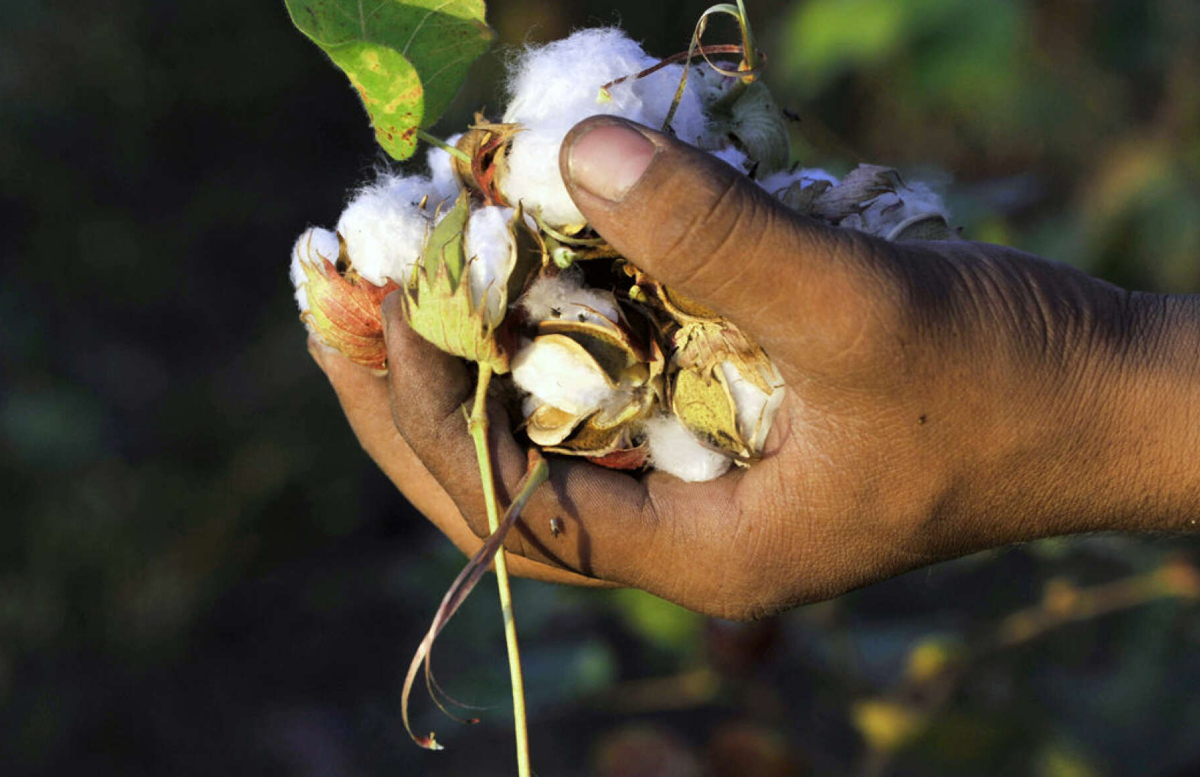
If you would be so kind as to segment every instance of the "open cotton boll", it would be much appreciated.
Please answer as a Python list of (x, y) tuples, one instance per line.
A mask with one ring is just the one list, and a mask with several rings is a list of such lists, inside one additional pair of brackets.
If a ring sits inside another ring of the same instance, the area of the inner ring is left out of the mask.
[(323, 259), (336, 264), (340, 251), (339, 242), (335, 233), (325, 229), (313, 227), (301, 234), (293, 247), (289, 275), (295, 289), (295, 298), (301, 314), (309, 311), (309, 305), (306, 288), (307, 278), (301, 263), (316, 265)]
[[(672, 65), (644, 78), (630, 78), (609, 88), (606, 99), (600, 99), (601, 87), (618, 79), (633, 76), (657, 62), (617, 28), (582, 30), (563, 40), (524, 51), (510, 66), (509, 90), (511, 97), (503, 121), (522, 125), (522, 131), (514, 137), (508, 156), (508, 170), (502, 187), (509, 202), (522, 202), (533, 211), (539, 209), (544, 220), (552, 226), (576, 225), (585, 221), (562, 182), (558, 161), (562, 141), (574, 125), (591, 115), (617, 115), (657, 129), (665, 120), (682, 74), (682, 66)], [(693, 144), (712, 140), (706, 136), (707, 121), (694, 89), (687, 89), (671, 126), (679, 137)]]
[(474, 211), (469, 218), (466, 230), (465, 252), (469, 260), (468, 276), (473, 302), (477, 310), (483, 308), (486, 294), (487, 320), (492, 326), (498, 325), (504, 317), (503, 292), (508, 282), (508, 274), (512, 271), (514, 243), (509, 226), (514, 214), (514, 209), (500, 206), (487, 206)]
[(735, 146), (730, 145), (718, 150), (710, 151), (711, 155), (720, 159), (744, 174), (748, 173), (752, 163), (747, 155)]
[(773, 195), (789, 188), (798, 181), (803, 189), (818, 181), (825, 181), (832, 185), (836, 185), (840, 182), (836, 177), (822, 169), (814, 168), (802, 168), (794, 170), (777, 172), (759, 181), (760, 187)]
[(519, 202), (532, 211), (538, 212), (546, 223), (555, 227), (583, 224), (587, 221), (566, 189), (559, 167), (559, 153), (564, 137), (571, 126), (553, 126), (549, 128), (529, 127), (515, 137), (508, 155), (508, 172), (503, 183), (504, 196), (512, 203)]
[(405, 284), (422, 252), (430, 222), (429, 212), (420, 208), (421, 200), (432, 194), (432, 184), (427, 178), (386, 176), (375, 183), (359, 190), (339, 219), (337, 230), (344, 240), (352, 265), (361, 277), (376, 285), (386, 285), (388, 278)]
[(599, 323), (616, 323), (620, 317), (615, 295), (608, 291), (585, 287), (583, 273), (578, 267), (574, 266), (555, 275), (543, 274), (523, 293), (518, 305), (526, 314), (532, 324), (552, 319), (561, 319)]
[(649, 450), (649, 462), (656, 469), (666, 472), (687, 482), (702, 482), (712, 480), (724, 474), (732, 464), (731, 458), (704, 447), (675, 415), (659, 414), (645, 421), (644, 430)]
[(597, 409), (613, 396), (615, 389), (595, 365), (581, 361), (576, 353), (549, 338), (539, 338), (522, 346), (512, 361), (512, 377), (515, 384), (523, 390), (538, 397), (544, 403), (574, 415), (582, 415)]
[(766, 394), (757, 386), (743, 377), (732, 362), (726, 361), (720, 364), (722, 374), (734, 400), (739, 434), (755, 454), (760, 453), (768, 435), (776, 412), (784, 399), (785, 393), (784, 383), (777, 369), (772, 365), (772, 378), (770, 382), (774, 389), (770, 394)]
[(842, 222), (842, 226), (849, 226), (880, 237), (891, 239), (894, 230), (902, 224), (918, 216), (938, 215), (949, 221), (949, 212), (940, 195), (924, 183), (916, 182), (896, 189), (895, 193), (888, 193), (877, 198), (861, 215), (849, 217)]
[(620, 78), (636, 74), (655, 63), (638, 44), (617, 28), (596, 28), (578, 31), (567, 38), (541, 46), (528, 47), (509, 64), (508, 90), (510, 97), (503, 121), (535, 126), (550, 123), (571, 125), (588, 116), (598, 113), (614, 113), (628, 115), (640, 111), (642, 103), (634, 91), (614, 88), (609, 102), (597, 103), (601, 86)]
[[(431, 187), (436, 193), (436, 198), (431, 197), (430, 210), (436, 210), (437, 202), (432, 201), (436, 199), (443, 203), (450, 204), (457, 198), (461, 190), (460, 184), (454, 172), (451, 154), (440, 147), (432, 146), (427, 154), (427, 162), (430, 172), (430, 179)], [(462, 137), (462, 132), (446, 139), (446, 143), (450, 146), (455, 146)]]

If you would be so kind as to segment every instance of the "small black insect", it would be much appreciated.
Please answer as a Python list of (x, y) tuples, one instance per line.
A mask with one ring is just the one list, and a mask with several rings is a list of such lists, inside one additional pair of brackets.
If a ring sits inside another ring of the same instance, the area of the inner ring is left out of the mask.
[(561, 308), (556, 307), (552, 307), (550, 312), (553, 318), (560, 318), (562, 314)]
[(555, 517), (550, 520), (550, 528), (552, 535), (557, 538), (564, 530), (563, 524), (560, 518)]

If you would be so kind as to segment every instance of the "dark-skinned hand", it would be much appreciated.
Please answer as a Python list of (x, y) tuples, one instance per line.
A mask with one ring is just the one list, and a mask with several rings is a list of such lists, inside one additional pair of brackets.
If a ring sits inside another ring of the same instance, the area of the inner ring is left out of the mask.
[[(1200, 304), (1196, 298), (1132, 293), (1018, 250), (966, 241), (889, 243), (852, 231), (821, 226), (789, 210), (725, 164), (676, 140), (619, 119), (593, 118), (578, 125), (564, 143), (560, 167), (572, 195), (592, 226), (641, 270), (727, 316), (765, 347), (786, 380), (787, 392), (761, 462), (708, 483), (688, 484), (662, 473), (630, 475), (569, 459), (551, 458), (551, 481), (535, 494), (507, 544), (514, 573), (558, 582), (636, 586), (703, 613), (747, 619), (837, 594), (942, 559), (1038, 537), (1094, 530), (1196, 530), (1200, 515)], [(474, 552), (487, 532), (479, 475), (462, 408), (474, 393), (470, 368), (411, 333), (394, 294), (384, 305), (390, 372), (384, 379), (315, 344), (310, 350), (330, 380), (363, 447), (401, 491), (464, 552)], [(491, 442), (502, 503), (514, 492), (527, 460), (502, 409), (491, 408)]]

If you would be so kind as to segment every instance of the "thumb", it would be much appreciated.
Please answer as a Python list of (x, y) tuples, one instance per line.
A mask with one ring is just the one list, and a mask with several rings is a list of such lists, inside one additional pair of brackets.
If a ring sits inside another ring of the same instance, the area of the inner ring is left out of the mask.
[(849, 302), (856, 286), (846, 270), (870, 252), (870, 244), (850, 231), (825, 228), (787, 208), (741, 173), (711, 155), (668, 136), (617, 117), (601, 116), (582, 121), (565, 138), (560, 157), (561, 173), (571, 195), (591, 225), (623, 255), (655, 279), (712, 308), (748, 330), (769, 350), (797, 341), (797, 328), (815, 322), (805, 317)]

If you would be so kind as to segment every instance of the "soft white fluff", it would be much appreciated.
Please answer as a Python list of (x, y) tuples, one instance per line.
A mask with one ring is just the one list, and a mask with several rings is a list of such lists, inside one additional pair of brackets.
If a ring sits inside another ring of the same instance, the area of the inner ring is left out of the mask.
[(351, 264), (364, 279), (376, 285), (384, 285), (389, 278), (405, 284), (411, 275), (412, 269), (421, 255), (430, 223), (430, 211), (419, 207), (425, 198), (436, 196), (430, 180), (421, 176), (404, 177), (387, 175), (358, 191), (339, 219), (337, 230), (345, 241)]
[(471, 214), (466, 229), (465, 251), (469, 260), (468, 277), (473, 301), (477, 310), (483, 308), (486, 294), (487, 321), (495, 327), (502, 321), (505, 313), (504, 291), (514, 264), (513, 259), (514, 244), (509, 225), (514, 215), (514, 209), (497, 206), (488, 206), (476, 210)]
[[(427, 153), (427, 162), (430, 172), (431, 187), (436, 193), (436, 198), (431, 197), (430, 210), (436, 210), (436, 206), (440, 203), (451, 204), (456, 200), (460, 192), (460, 184), (453, 170), (452, 159), (448, 152), (436, 146), (432, 146)], [(446, 139), (446, 143), (451, 146), (455, 146), (463, 136), (459, 133)], [(439, 202), (432, 202), (433, 198)]]
[(518, 387), (538, 398), (541, 404), (547, 404), (574, 415), (582, 415), (597, 409), (612, 397), (616, 391), (595, 363), (581, 360), (577, 353), (553, 340), (539, 338), (520, 347), (512, 363), (512, 378)]
[(839, 182), (837, 178), (824, 170), (816, 168), (799, 168), (799, 169), (777, 172), (759, 181), (761, 188), (774, 195), (788, 189), (798, 181), (803, 189), (817, 181), (824, 181), (836, 186)]
[[(542, 218), (555, 227), (585, 223), (585, 219), (568, 194), (559, 171), (559, 151), (565, 135), (575, 124), (590, 116), (604, 114), (621, 116), (654, 128), (662, 127), (683, 71), (681, 65), (670, 66), (642, 79), (630, 78), (601, 94), (601, 87), (620, 78), (637, 74), (657, 62), (621, 31), (614, 28), (582, 30), (565, 39), (540, 47), (529, 47), (511, 63), (509, 85), (510, 100), (503, 121), (522, 124), (524, 130), (515, 137), (508, 156), (509, 172), (503, 187), (510, 202), (523, 202), (528, 208), (541, 210)], [(710, 141), (706, 118), (695, 89), (687, 89), (671, 125), (677, 136), (689, 143), (707, 145)]]
[(710, 151), (711, 154), (725, 162), (740, 172), (746, 174), (752, 165), (747, 154), (732, 144), (721, 149)]
[(519, 302), (519, 307), (523, 309), (532, 324), (552, 319), (561, 319), (599, 323), (616, 323), (620, 317), (615, 296), (610, 292), (598, 289), (584, 287), (583, 272), (577, 267), (572, 267), (553, 276), (542, 274), (525, 292)]
[(654, 468), (668, 473), (688, 482), (699, 482), (713, 480), (726, 472), (732, 464), (731, 459), (702, 445), (675, 415), (659, 414), (646, 421), (644, 428), (649, 450), (649, 461)]
[(328, 230), (312, 227), (301, 234), (293, 247), (289, 275), (295, 289), (295, 299), (302, 314), (309, 310), (306, 287), (307, 277), (301, 265), (301, 262), (317, 266), (325, 259), (336, 264), (340, 249), (336, 233)]
[(726, 361), (720, 365), (723, 376), (734, 400), (739, 434), (749, 446), (752, 453), (757, 454), (761, 452), (775, 415), (784, 398), (785, 392), (784, 381), (772, 364), (771, 384), (774, 389), (769, 395), (743, 377), (732, 362)]

